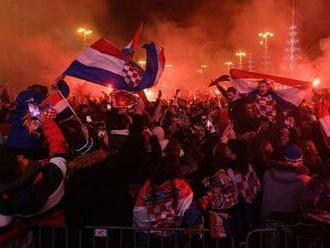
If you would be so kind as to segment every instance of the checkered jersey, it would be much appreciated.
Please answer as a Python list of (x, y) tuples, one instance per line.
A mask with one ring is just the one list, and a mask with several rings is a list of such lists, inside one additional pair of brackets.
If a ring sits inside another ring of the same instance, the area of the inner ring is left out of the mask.
[(222, 238), (227, 236), (223, 225), (224, 219), (231, 218), (223, 211), (230, 208), (238, 203), (240, 195), (247, 203), (252, 203), (260, 189), (260, 183), (251, 165), (249, 165), (248, 173), (244, 175), (231, 169), (224, 170), (224, 169), (219, 170), (214, 176), (204, 179), (203, 182), (207, 190), (206, 195), (199, 200), (203, 209), (209, 209), (210, 227), (210, 234), (212, 238)]
[(45, 117), (45, 118), (50, 119), (55, 119), (57, 115), (57, 113), (55, 109), (50, 107), (46, 109), (43, 111), (43, 113)]
[(129, 86), (134, 87), (138, 86), (141, 81), (143, 76), (143, 72), (144, 72), (142, 68), (136, 64), (132, 62), (126, 62), (123, 68), (124, 78), (125, 81)]
[(263, 96), (257, 95), (255, 99), (255, 103), (258, 111), (258, 116), (261, 117), (266, 117), (269, 121), (274, 122), (275, 122), (277, 113), (276, 106), (277, 108), (277, 104), (270, 94), (266, 96)]
[(207, 191), (206, 195), (200, 199), (200, 203), (204, 210), (208, 208), (218, 210), (222, 210), (230, 208), (235, 205), (238, 201), (238, 194), (236, 191), (235, 185), (228, 175), (225, 170), (221, 169), (212, 177), (206, 178), (202, 181)]
[[(181, 224), (184, 213), (189, 207), (192, 201), (193, 193), (189, 185), (184, 180), (178, 179), (170, 180), (158, 186), (154, 186), (154, 189), (151, 188), (150, 181), (147, 181), (140, 191), (134, 209), (134, 219), (135, 225), (139, 227), (160, 228), (175, 228), (180, 226)], [(173, 232), (167, 231), (150, 231), (160, 236), (169, 236), (173, 234)]]
[(231, 169), (228, 169), (227, 172), (230, 177), (234, 182), (236, 186), (236, 190), (237, 190), (239, 195), (248, 203), (252, 203), (256, 197), (258, 192), (260, 189), (260, 183), (254, 170), (250, 164), (249, 166), (248, 173), (245, 175)]

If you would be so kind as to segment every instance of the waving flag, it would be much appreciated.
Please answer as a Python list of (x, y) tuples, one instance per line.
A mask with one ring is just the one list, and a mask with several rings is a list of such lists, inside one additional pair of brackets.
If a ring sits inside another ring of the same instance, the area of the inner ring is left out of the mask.
[(317, 118), (321, 124), (324, 131), (327, 137), (330, 137), (330, 100), (327, 98), (322, 98), (318, 104), (316, 105), (315, 112)]
[(138, 29), (134, 35), (132, 40), (130, 42), (123, 50), (123, 52), (125, 52), (131, 56), (135, 55), (134, 54), (134, 51), (137, 49), (139, 41), (143, 31), (144, 25), (143, 27), (143, 23), (141, 23)]
[(251, 72), (233, 69), (230, 72), (231, 80), (233, 85), (240, 93), (244, 94), (248, 94), (249, 96), (253, 96), (257, 94), (257, 88), (259, 80), (265, 80), (270, 83), (272, 88), (271, 93), (272, 96), (280, 106), (284, 108), (293, 109), (299, 106), (305, 96), (306, 90), (312, 88), (312, 83), (308, 82), (285, 78), (269, 75)]
[(47, 97), (40, 105), (40, 107), (45, 108), (50, 107), (56, 111), (56, 115), (55, 120), (59, 122), (62, 122), (70, 119), (74, 117), (75, 115), (72, 108), (68, 102), (60, 92), (61, 91), (58, 91), (53, 94)]
[(102, 38), (93, 44), (82, 53), (67, 69), (63, 74), (74, 77), (91, 82), (116, 89), (131, 91), (137, 91), (151, 87), (157, 83), (164, 69), (165, 59), (163, 49), (158, 50), (153, 42), (144, 45), (147, 55), (147, 60), (145, 72), (138, 64), (131, 60), (130, 56), (116, 48), (109, 42)]

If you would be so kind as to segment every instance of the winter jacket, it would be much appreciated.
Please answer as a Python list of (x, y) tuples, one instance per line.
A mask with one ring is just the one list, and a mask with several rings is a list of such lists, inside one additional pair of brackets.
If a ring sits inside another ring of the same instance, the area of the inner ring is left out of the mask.
[(267, 218), (271, 212), (277, 212), (292, 213), (298, 210), (299, 205), (302, 199), (303, 193), (310, 178), (308, 175), (308, 169), (302, 166), (293, 166), (283, 162), (272, 161), (269, 169), (265, 172), (263, 184), (263, 194), (261, 212), (261, 218)]
[(64, 195), (64, 181), (67, 171), (65, 155), (66, 151), (65, 140), (60, 130), (53, 120), (46, 120), (41, 127), (49, 146), (50, 157), (49, 161), (31, 163), (22, 175), (10, 184), (6, 185), (1, 185), (0, 192), (0, 230), (8, 225), (13, 221), (15, 216), (27, 217), (39, 215), (54, 207), (60, 202)]
[(11, 148), (35, 149), (40, 149), (42, 144), (42, 140), (34, 135), (30, 134), (23, 125), (23, 118), (28, 111), (28, 104), (33, 102), (39, 105), (46, 96), (40, 94), (32, 90), (25, 90), (18, 95), (16, 99), (16, 111), (12, 119), (11, 124), (11, 128), (8, 137), (8, 142), (7, 146)]

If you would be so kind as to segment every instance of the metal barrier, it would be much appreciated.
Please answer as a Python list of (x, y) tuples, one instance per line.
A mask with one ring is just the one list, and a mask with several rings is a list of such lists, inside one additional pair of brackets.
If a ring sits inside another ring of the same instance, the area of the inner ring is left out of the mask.
[(301, 224), (289, 226), (278, 222), (276, 227), (261, 229), (256, 229), (248, 233), (245, 242), (235, 245), (232, 238), (217, 240), (209, 238), (209, 230), (204, 229), (162, 228), (155, 229), (151, 228), (119, 227), (95, 227), (91, 226), (75, 228), (61, 227), (34, 227), (24, 237), (20, 237), (19, 241), (22, 246), (13, 245), (4, 247), (28, 247), (33, 242), (35, 248), (41, 248), (45, 247), (54, 248), (106, 248), (110, 247), (121, 248), (218, 248), (232, 248), (236, 247), (243, 248), (326, 248), (330, 247), (330, 232), (329, 227)]
[[(35, 248), (45, 247), (56, 248), (58, 247), (63, 248), (86, 248), (106, 248), (110, 247), (123, 248), (219, 248), (233, 248), (234, 244), (232, 239), (214, 240), (209, 238), (209, 230), (190, 230), (179, 228), (175, 229), (171, 228), (159, 228), (155, 229), (149, 228), (117, 227), (93, 227), (73, 228), (61, 227), (63, 228), (53, 227), (39, 227), (34, 229)], [(155, 233), (162, 234), (164, 235), (158, 235)]]
[(276, 227), (272, 228), (256, 229), (250, 232), (249, 233), (246, 238), (246, 241), (240, 244), (239, 248), (326, 248), (330, 247), (330, 228), (317, 225), (313, 225), (305, 224), (300, 223), (295, 225), (286, 225), (282, 223), (276, 223)]

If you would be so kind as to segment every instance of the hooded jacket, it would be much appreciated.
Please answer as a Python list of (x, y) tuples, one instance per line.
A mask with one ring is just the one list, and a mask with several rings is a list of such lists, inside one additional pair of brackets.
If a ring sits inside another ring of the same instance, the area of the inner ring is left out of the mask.
[(13, 221), (15, 216), (29, 217), (41, 214), (57, 205), (60, 202), (64, 195), (64, 180), (67, 172), (67, 168), (65, 156), (66, 152), (65, 140), (60, 130), (53, 120), (46, 120), (41, 127), (49, 146), (50, 157), (49, 161), (39, 162), (30, 164), (22, 175), (14, 181), (6, 185), (0, 185), (0, 231), (5, 228)]
[(308, 169), (302, 166), (293, 166), (287, 163), (283, 162), (275, 161), (270, 162), (270, 168), (265, 172), (263, 184), (263, 194), (261, 212), (261, 217), (266, 218), (268, 217), (270, 213), (274, 212), (293, 213), (299, 209), (299, 205), (302, 199), (303, 193), (310, 178), (308, 175)]

